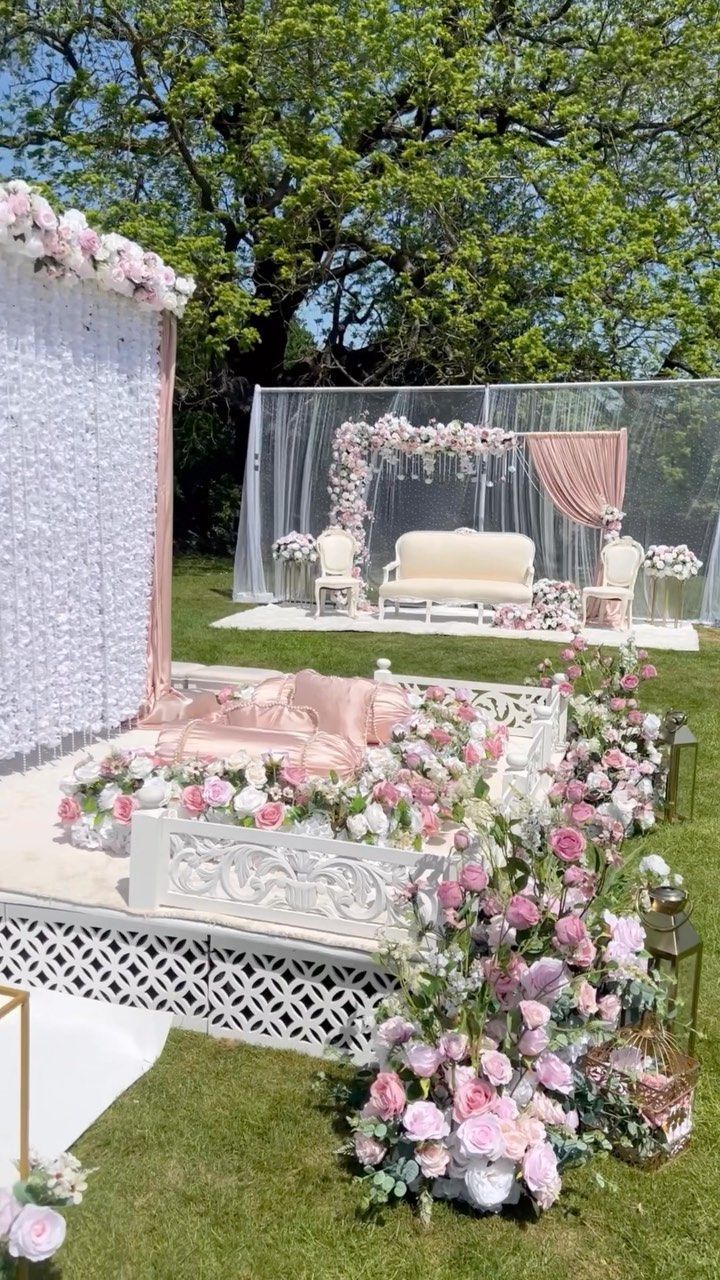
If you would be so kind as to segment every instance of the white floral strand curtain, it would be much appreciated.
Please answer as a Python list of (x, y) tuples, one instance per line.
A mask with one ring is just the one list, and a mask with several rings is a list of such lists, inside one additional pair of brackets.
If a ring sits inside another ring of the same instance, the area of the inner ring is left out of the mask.
[(32, 263), (0, 254), (0, 511), (0, 760), (30, 754), (37, 748), (56, 748), (68, 735), (106, 732), (136, 714), (145, 696), (148, 628), (154, 547), (154, 516), (159, 377), (159, 317), (118, 295), (102, 293), (91, 284), (70, 286), (33, 273)]

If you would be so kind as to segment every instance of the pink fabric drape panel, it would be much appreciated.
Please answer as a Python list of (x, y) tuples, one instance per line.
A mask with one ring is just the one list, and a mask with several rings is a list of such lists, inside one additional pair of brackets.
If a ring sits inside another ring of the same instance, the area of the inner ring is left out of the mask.
[[(542, 484), (557, 510), (572, 520), (590, 527), (601, 528), (603, 507), (609, 505), (622, 509), (625, 489), (627, 462), (627, 432), (623, 430), (608, 432), (590, 432), (528, 433), (525, 438), (533, 465)], [(614, 627), (619, 624), (620, 608), (617, 604), (591, 601), (587, 617), (600, 618)]]
[(161, 382), (158, 417), (157, 477), (154, 574), (148, 640), (147, 702), (150, 710), (171, 690), (171, 620), (173, 521), (173, 451), (172, 410), (175, 374), (176, 338), (176, 322), (173, 316), (163, 312), (160, 345), (160, 364)]

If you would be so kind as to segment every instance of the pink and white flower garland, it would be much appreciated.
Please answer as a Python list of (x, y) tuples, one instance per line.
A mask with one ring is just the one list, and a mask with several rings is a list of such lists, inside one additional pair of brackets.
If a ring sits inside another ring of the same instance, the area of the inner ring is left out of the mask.
[(131, 298), (155, 311), (169, 311), (180, 317), (195, 289), (195, 281), (190, 277), (179, 276), (156, 254), (144, 251), (134, 242), (118, 234), (100, 234), (89, 227), (84, 214), (72, 208), (59, 215), (36, 188), (19, 178), (0, 184), (0, 250), (33, 259), (37, 268), (54, 277), (67, 280), (92, 280), (102, 288)]

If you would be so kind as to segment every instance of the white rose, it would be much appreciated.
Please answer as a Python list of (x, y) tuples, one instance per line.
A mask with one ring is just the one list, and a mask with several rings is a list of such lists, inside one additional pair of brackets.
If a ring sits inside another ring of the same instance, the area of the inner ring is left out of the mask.
[(89, 817), (83, 817), (71, 826), (70, 835), (72, 845), (78, 848), (90, 850), (98, 849), (100, 846), (100, 842)]
[(348, 816), (346, 824), (348, 833), (352, 839), (358, 841), (362, 840), (364, 836), (368, 834), (369, 828), (364, 814), (360, 813)]
[(78, 790), (79, 785), (76, 779), (72, 777), (66, 777), (60, 781), (59, 786), (60, 791), (66, 796), (74, 796)]
[(647, 740), (654, 740), (657, 736), (661, 727), (661, 722), (660, 717), (653, 713), (647, 713), (643, 719), (642, 730), (643, 737)]
[(233, 806), (236, 812), (240, 816), (247, 816), (253, 814), (267, 802), (267, 797), (264, 792), (249, 784), (236, 794), (233, 801)]
[(365, 810), (365, 821), (370, 832), (379, 837), (383, 837), (387, 834), (390, 825), (389, 818), (380, 804), (376, 802), (372, 802)]
[(516, 1178), (517, 1166), (514, 1161), (505, 1158), (489, 1161), (482, 1157), (469, 1162), (464, 1177), (466, 1194), (471, 1204), (480, 1209), (493, 1210), (510, 1201), (516, 1202), (519, 1198), (520, 1190)]
[(330, 821), (324, 814), (316, 813), (304, 819), (296, 821), (293, 825), (292, 829), (295, 833), (310, 837), (333, 839), (333, 830)]
[(155, 776), (147, 778), (143, 784), (135, 793), (135, 797), (142, 808), (157, 808), (165, 805), (169, 797), (169, 788), (167, 782), (161, 777)]
[(75, 767), (74, 772), (74, 776), (77, 782), (81, 784), (90, 784), (98, 780), (100, 776), (100, 767), (97, 761), (89, 758), (87, 761)]
[(239, 751), (228, 757), (227, 764), (230, 769), (235, 770), (244, 769), (247, 765), (250, 758), (245, 751)]
[(121, 794), (121, 790), (119, 786), (113, 782), (108, 782), (103, 788), (98, 797), (98, 808), (103, 811), (108, 811), (112, 809), (115, 799)]
[(153, 769), (153, 764), (151, 759), (148, 755), (142, 754), (137, 754), (130, 763), (129, 770), (130, 776), (138, 780), (146, 778)]
[(263, 765), (258, 761), (251, 761), (247, 766), (245, 770), (246, 780), (254, 787), (259, 788), (265, 786), (267, 779), (267, 774)]

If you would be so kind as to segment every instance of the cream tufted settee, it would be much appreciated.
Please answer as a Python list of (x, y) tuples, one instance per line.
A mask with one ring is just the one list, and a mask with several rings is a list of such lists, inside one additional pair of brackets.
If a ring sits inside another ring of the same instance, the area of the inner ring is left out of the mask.
[(396, 544), (396, 559), (384, 569), (384, 580), (379, 589), (380, 619), (383, 615), (386, 600), (402, 600), (425, 601), (426, 621), (430, 622), (433, 602), (471, 603), (478, 606), (478, 621), (482, 623), (483, 605), (530, 604), (532, 599), (535, 547), (533, 541), (522, 534), (487, 532), (465, 533), (438, 531), (414, 531), (401, 535)]

